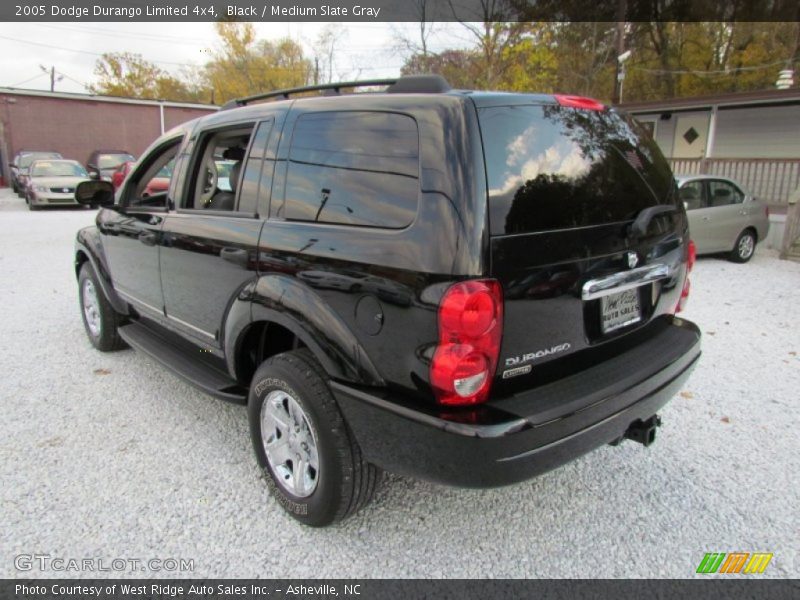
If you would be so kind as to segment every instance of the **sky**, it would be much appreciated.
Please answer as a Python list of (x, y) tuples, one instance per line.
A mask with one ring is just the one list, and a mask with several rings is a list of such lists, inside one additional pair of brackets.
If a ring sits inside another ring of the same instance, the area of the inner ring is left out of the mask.
[[(200, 66), (208, 60), (209, 53), (218, 43), (212, 23), (129, 23), (62, 22), (58, 23), (0, 23), (0, 86), (49, 91), (50, 77), (43, 69), (54, 67), (60, 80), (55, 83), (56, 91), (86, 93), (85, 85), (95, 82), (93, 71), (99, 55), (105, 52), (130, 52), (137, 53), (175, 75), (179, 75), (183, 65)], [(344, 31), (335, 70), (338, 80), (396, 77), (403, 63), (404, 50), (400, 50), (399, 36), (404, 35), (418, 40), (418, 23), (337, 23)], [(326, 23), (254, 23), (259, 38), (273, 40), (288, 36), (299, 42), (310, 57), (312, 44)], [(438, 23), (428, 43), (433, 51), (470, 45), (469, 33), (457, 23)]]

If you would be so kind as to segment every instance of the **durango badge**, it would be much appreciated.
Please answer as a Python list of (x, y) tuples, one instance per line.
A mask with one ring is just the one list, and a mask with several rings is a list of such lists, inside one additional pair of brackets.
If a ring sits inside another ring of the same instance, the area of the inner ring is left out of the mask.
[(507, 357), (505, 360), (505, 367), (511, 367), (523, 364), (547, 356), (563, 352), (571, 348), (571, 344), (567, 343), (563, 343), (552, 347), (523, 355), (512, 357)]

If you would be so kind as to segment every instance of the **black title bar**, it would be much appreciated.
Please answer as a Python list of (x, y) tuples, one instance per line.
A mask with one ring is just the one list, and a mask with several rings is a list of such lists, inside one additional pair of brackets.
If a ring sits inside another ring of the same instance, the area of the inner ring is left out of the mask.
[(424, 17), (426, 21), (460, 21), (471, 22), (494, 21), (639, 21), (772, 21), (783, 22), (800, 20), (800, 3), (794, 0), (451, 0), (140, 0), (3, 0), (0, 4), (0, 20), (23, 22), (68, 21), (112, 22), (149, 21), (171, 22), (235, 20), (257, 22), (303, 22), (322, 21), (365, 22), (418, 22)]
[(244, 580), (180, 579), (170, 580), (58, 579), (0, 580), (0, 598), (22, 600), (150, 600), (154, 599), (183, 600), (268, 600), (289, 598), (360, 599), (385, 598), (427, 598), (467, 600), (471, 598), (529, 598), (573, 600), (577, 598), (627, 600), (646, 598), (678, 598), (689, 600), (717, 597), (733, 600), (756, 597), (760, 600), (797, 598), (800, 587), (797, 580), (771, 580), (741, 577), (721, 578), (716, 577), (702, 580), (366, 580)]

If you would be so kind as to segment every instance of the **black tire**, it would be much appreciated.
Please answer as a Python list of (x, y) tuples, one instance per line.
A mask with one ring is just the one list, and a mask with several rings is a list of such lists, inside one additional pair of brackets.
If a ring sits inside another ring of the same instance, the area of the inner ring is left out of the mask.
[[(118, 329), (124, 322), (124, 317), (115, 311), (107, 299), (99, 283), (90, 262), (82, 264), (78, 279), (79, 295), (79, 301), (83, 323), (87, 336), (95, 348), (104, 352), (115, 351), (128, 347), (120, 336)], [(96, 298), (96, 309), (99, 327), (95, 333), (87, 319), (84, 289), (88, 281), (93, 288)]]
[[(264, 470), (266, 481), (271, 493), (289, 514), (302, 523), (316, 527), (326, 526), (352, 515), (371, 500), (380, 476), (379, 469), (364, 460), (357, 443), (348, 428), (328, 386), (325, 372), (307, 348), (272, 356), (259, 367), (253, 377), (248, 402), (248, 416), (252, 442), (259, 466)], [(279, 479), (269, 463), (264, 447), (261, 420), (265, 399), (273, 392), (284, 392), (296, 401), (308, 420), (315, 439), (319, 465), (315, 487), (309, 495), (302, 497), (292, 494)]]
[(757, 234), (751, 229), (746, 229), (739, 235), (733, 248), (730, 253), (729, 258), (732, 262), (741, 263), (745, 263), (749, 261), (755, 253), (755, 249), (757, 242)]

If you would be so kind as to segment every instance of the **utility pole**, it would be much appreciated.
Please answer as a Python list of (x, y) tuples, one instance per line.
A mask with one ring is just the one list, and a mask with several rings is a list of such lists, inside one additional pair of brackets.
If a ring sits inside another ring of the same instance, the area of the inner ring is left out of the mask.
[(44, 66), (40, 64), (40, 69), (44, 72), (50, 75), (50, 91), (53, 92), (55, 91), (55, 85), (56, 81), (60, 81), (63, 79), (63, 75), (59, 75), (56, 80), (56, 73), (54, 65), (49, 69)]

